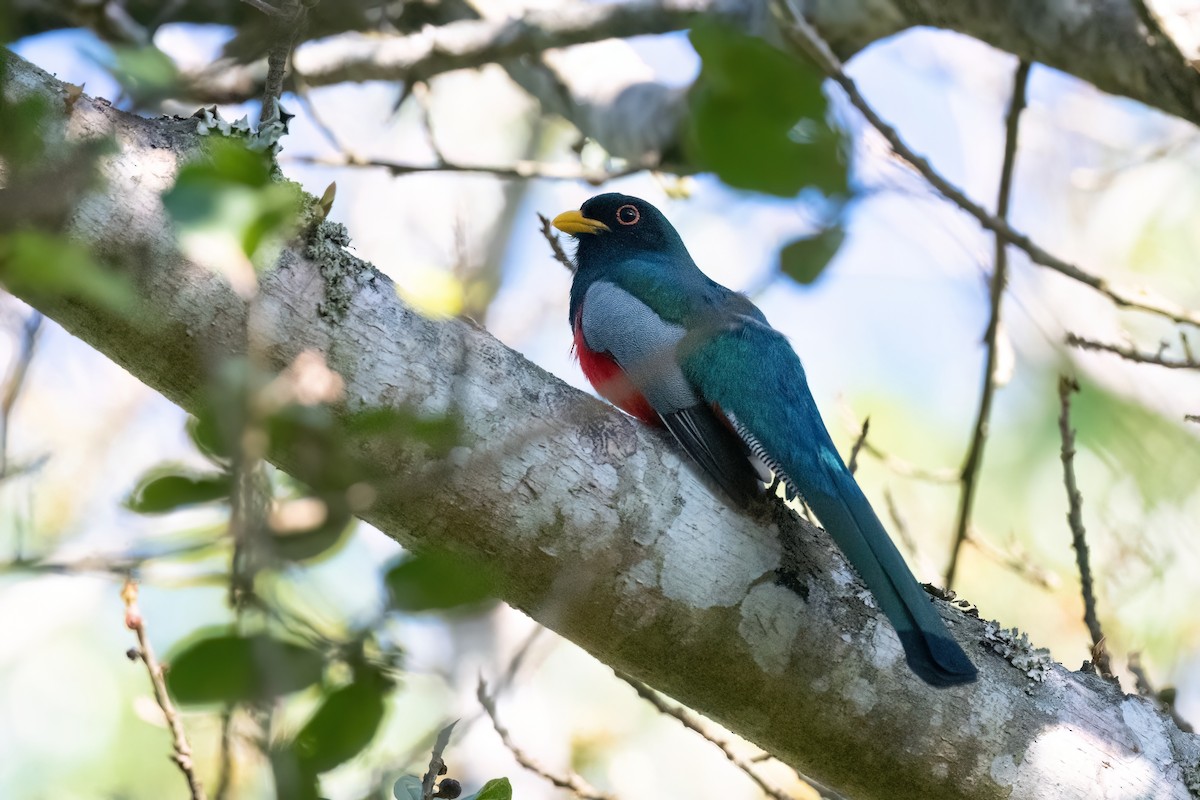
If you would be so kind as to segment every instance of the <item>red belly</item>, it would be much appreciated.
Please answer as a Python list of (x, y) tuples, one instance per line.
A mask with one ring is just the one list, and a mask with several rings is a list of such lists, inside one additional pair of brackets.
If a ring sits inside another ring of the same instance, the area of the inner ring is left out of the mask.
[(592, 351), (587, 347), (578, 314), (574, 327), (574, 349), (584, 374), (600, 395), (627, 413), (650, 425), (661, 426), (663, 422), (643, 395), (635, 388), (622, 368), (609, 354)]

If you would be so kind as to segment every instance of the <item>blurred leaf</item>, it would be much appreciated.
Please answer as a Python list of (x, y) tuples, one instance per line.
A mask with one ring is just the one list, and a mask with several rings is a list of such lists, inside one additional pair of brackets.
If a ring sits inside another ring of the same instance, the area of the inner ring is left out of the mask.
[(164, 513), (183, 507), (229, 499), (232, 489), (232, 479), (228, 473), (199, 473), (171, 470), (155, 470), (143, 477), (125, 504), (132, 510), (144, 514)]
[(386, 439), (394, 441), (414, 440), (429, 446), (437, 457), (445, 456), (460, 441), (461, 433), (457, 419), (450, 416), (433, 417), (416, 414), (409, 410), (396, 408), (371, 408), (348, 414), (343, 421), (345, 429), (349, 434), (373, 440)]
[(201, 407), (197, 416), (189, 416), (186, 425), (186, 429), (190, 439), (200, 452), (213, 463), (221, 464), (232, 455), (231, 451), (220, 431), (216, 416), (209, 407)]
[(481, 563), (443, 553), (426, 553), (407, 558), (389, 571), (384, 578), (390, 592), (392, 608), (407, 611), (439, 610), (480, 603), (495, 595), (495, 580), (490, 569)]
[[(49, 100), (35, 95), (26, 97), (14, 102), (6, 98), (3, 92), (0, 92), (0, 157), (14, 165), (24, 166), (39, 161), (44, 151), (45, 143), (41, 133), (40, 125), (49, 108)], [(4, 73), (0, 65), (0, 86), (4, 85), (3, 81)]]
[(269, 159), (265, 154), (248, 150), (242, 140), (233, 137), (212, 140), (207, 158), (192, 162), (181, 169), (173, 188), (163, 195), (164, 205), (185, 236), (232, 237), (246, 257), (253, 259), (262, 244), (268, 237), (288, 237), (298, 226), (301, 196), (295, 184), (272, 181)]
[(332, 769), (354, 757), (371, 742), (382, 720), (385, 708), (384, 699), (391, 684), (376, 671), (363, 668), (351, 683), (332, 692), (327, 696), (295, 738), (293, 745), (303, 769), (316, 773), (321, 773)]
[(348, 540), (353, 520), (352, 515), (344, 509), (338, 509), (319, 525), (307, 531), (295, 533), (277, 534), (272, 537), (272, 553), (277, 557), (288, 561), (301, 562), (332, 554), (337, 549)]
[(166, 674), (167, 684), (174, 698), (184, 704), (237, 703), (261, 701), (302, 689), (319, 681), (323, 673), (324, 659), (320, 653), (308, 647), (274, 638), (265, 634), (242, 636), (224, 634), (207, 636), (185, 647), (169, 661), (170, 667)]
[(689, 146), (699, 166), (713, 171), (730, 186), (792, 197), (804, 187), (813, 186), (831, 195), (847, 192), (847, 173), (841, 158), (841, 137), (827, 124), (827, 102), (822, 90), (823, 76), (815, 65), (795, 59), (763, 41), (716, 22), (702, 20), (692, 28), (689, 37), (702, 62), (702, 70), (689, 96), (690, 114)]
[(503, 777), (490, 780), (475, 794), (463, 799), (464, 800), (512, 800), (512, 788), (508, 778)]
[(794, 240), (783, 248), (780, 254), (781, 268), (784, 273), (801, 284), (811, 284), (819, 277), (844, 242), (845, 232), (841, 226), (834, 226), (825, 229), (810, 237)]
[(422, 800), (423, 796), (423, 787), (421, 778), (413, 775), (406, 774), (401, 776), (395, 783), (393, 787), (393, 793), (396, 800)]
[[(1071, 421), (1077, 432), (1077, 443), (1092, 450), (1105, 460), (1113, 471), (1133, 477), (1145, 501), (1165, 499), (1177, 500), (1195, 492), (1196, 476), (1200, 474), (1200, 449), (1183, 424), (1090, 383), (1072, 400)], [(1059, 440), (1056, 430), (1051, 440), (1058, 448)], [(1081, 485), (1086, 504), (1089, 489)]]
[(160, 102), (177, 94), (179, 73), (174, 61), (162, 51), (152, 45), (142, 46), (116, 46), (112, 48), (111, 55), (103, 64), (138, 108)]
[(123, 277), (107, 270), (96, 261), (88, 250), (78, 243), (37, 231), (19, 231), (0, 237), (0, 279), (11, 292), (26, 299), (41, 297), (57, 296), (80, 300), (110, 311), (123, 313), (133, 305), (134, 291)]

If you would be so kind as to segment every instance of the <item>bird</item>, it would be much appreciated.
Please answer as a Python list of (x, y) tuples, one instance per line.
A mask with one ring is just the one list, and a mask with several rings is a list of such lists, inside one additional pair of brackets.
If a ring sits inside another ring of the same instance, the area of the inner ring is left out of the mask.
[(737, 505), (745, 507), (762, 494), (773, 477), (805, 501), (865, 583), (900, 638), (910, 670), (928, 684), (941, 687), (970, 683), (978, 676), (974, 665), (950, 634), (929, 597), (916, 580), (833, 443), (810, 390), (802, 362), (784, 335), (774, 329), (750, 299), (713, 281), (699, 269), (675, 228), (655, 206), (641, 198), (607, 192), (553, 218), (552, 226), (576, 239), (576, 267), (570, 291), (569, 318), (576, 354), (583, 373), (601, 396), (642, 422), (667, 428), (681, 446)]

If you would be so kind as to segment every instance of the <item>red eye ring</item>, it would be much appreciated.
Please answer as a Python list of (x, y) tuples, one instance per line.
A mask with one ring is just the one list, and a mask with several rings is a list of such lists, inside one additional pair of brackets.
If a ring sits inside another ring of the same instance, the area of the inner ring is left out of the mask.
[[(640, 212), (634, 204), (627, 204), (618, 208), (616, 214), (616, 219), (619, 224), (629, 226), (637, 224), (640, 219)], [(626, 212), (632, 212), (631, 215)]]

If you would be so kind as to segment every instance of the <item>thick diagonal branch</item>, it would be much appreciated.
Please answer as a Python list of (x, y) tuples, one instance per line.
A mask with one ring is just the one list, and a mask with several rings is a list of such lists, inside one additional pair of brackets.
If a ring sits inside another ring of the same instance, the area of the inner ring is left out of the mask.
[[(1060, 667), (1032, 671), (1044, 680), (1031, 683), (1027, 646), (942, 603), (938, 609), (981, 669), (978, 684), (933, 691), (907, 671), (898, 639), (825, 536), (776, 506), (753, 516), (728, 508), (682, 460), (671, 442), (550, 376), (470, 323), (426, 320), (402, 304), (388, 280), (346, 252), (344, 231), (323, 222), (303, 242), (286, 249), (262, 281), (254, 332), (270, 365), (281, 369), (307, 348), (323, 353), (357, 404), (410, 406), (428, 414), (455, 413), (463, 427), (463, 444), (444, 462), (411, 445), (379, 440), (361, 454), (391, 478), (365, 518), (409, 547), (428, 543), (487, 559), (498, 577), (500, 597), (616, 668), (684, 702), (849, 797), (870, 798), (1089, 797), (1101, 773), (1108, 793), (1190, 800), (1183, 766), (1200, 762), (1200, 747), (1144, 698), (1128, 698)], [(165, 222), (160, 197), (183, 161), (201, 154), (193, 120), (133, 118), (83, 95), (68, 111), (62, 84), (3, 50), (10, 96), (42, 95), (61, 111), (40, 130), (51, 152), (82, 136), (114, 135), (119, 147), (101, 166), (107, 185), (83, 198), (72, 224), (73, 235), (138, 285), (136, 307), (120, 317), (75, 301), (41, 298), (43, 312), (185, 408), (194, 407), (213, 359), (244, 352), (246, 304), (217, 276), (185, 260)], [(271, 455), (286, 470), (286, 452)]]

